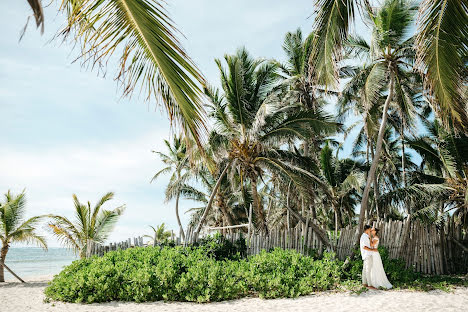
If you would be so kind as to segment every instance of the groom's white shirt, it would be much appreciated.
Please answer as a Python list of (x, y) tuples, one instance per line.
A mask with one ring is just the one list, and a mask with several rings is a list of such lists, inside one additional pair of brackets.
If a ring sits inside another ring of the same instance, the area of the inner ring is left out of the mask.
[(365, 260), (369, 255), (370, 257), (370, 251), (369, 251), (363, 248), (366, 247), (371, 248), (370, 243), (370, 238), (368, 234), (364, 233), (361, 235), (360, 242), (360, 248), (362, 259)]

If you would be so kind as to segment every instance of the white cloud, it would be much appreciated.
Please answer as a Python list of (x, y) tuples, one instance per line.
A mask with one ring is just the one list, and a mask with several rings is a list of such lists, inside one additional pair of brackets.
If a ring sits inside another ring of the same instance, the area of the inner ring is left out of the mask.
[[(39, 150), (15, 149), (11, 148), (0, 154), (1, 190), (11, 189), (17, 193), (26, 187), (28, 203), (27, 210), (28, 216), (52, 213), (60, 214), (72, 217), (73, 211), (72, 194), (76, 193), (81, 201), (90, 200), (92, 204), (107, 191), (114, 191), (116, 195), (114, 200), (108, 204), (109, 209), (122, 204), (127, 204), (127, 209), (110, 240), (121, 240), (148, 232), (147, 225), (164, 222), (176, 230), (176, 225), (172, 203), (165, 204), (163, 190), (169, 178), (164, 177), (150, 185), (151, 176), (163, 166), (157, 156), (150, 150), (165, 150), (162, 139), (167, 136), (166, 131), (154, 128), (147, 134), (135, 139), (102, 144), (94, 142), (78, 146), (72, 145), (56, 146)], [(191, 205), (184, 201), (182, 211)], [(188, 216), (183, 216), (185, 221)]]

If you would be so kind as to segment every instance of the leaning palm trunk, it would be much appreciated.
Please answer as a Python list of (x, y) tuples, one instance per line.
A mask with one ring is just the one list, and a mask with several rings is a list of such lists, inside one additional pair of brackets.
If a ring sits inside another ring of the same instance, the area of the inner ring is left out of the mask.
[[(334, 248), (333, 247), (328, 238), (328, 236), (326, 232), (321, 228), (312, 222), (310, 222), (309, 225), (312, 229), (318, 236), (318, 237), (323, 244), (325, 246), (330, 248)], [(287, 208), (290, 213), (300, 222), (304, 224), (306, 223), (306, 219), (287, 205)]]
[(234, 225), (234, 221), (232, 216), (228, 209), (227, 209), (224, 197), (221, 192), (218, 192), (217, 195), (217, 204), (221, 211), (226, 222), (228, 226), (230, 226)]
[(229, 167), (230, 167), (232, 160), (230, 160), (220, 175), (213, 189), (209, 199), (208, 203), (204, 212), (200, 219), (200, 220), (194, 232), (193, 238), (196, 240), (198, 237), (200, 231), (208, 215), (208, 214), (211, 209), (214, 199), (221, 184), (222, 179), (223, 179), (227, 172)]
[(251, 185), (253, 204), (254, 208), (256, 212), (257, 220), (257, 228), (262, 232), (268, 233), (267, 232), (267, 228), (265, 222), (265, 218), (262, 205), (261, 205), (257, 189), (257, 182), (256, 178), (252, 178)]
[(368, 173), (366, 185), (363, 193), (360, 212), (359, 222), (358, 227), (358, 231), (362, 231), (364, 224), (364, 217), (368, 209), (369, 192), (375, 175), (381, 152), (385, 130), (387, 122), (387, 112), (394, 93), (394, 75), (392, 71), (390, 74), (389, 89), (387, 97), (383, 108), (381, 124), (379, 130), (375, 154), (373, 158), (371, 167)]
[(1, 247), (0, 256), (0, 282), (4, 282), (4, 268), (3, 263), (4, 265), (6, 257), (9, 248), (7, 244), (6, 246)]
[(180, 190), (178, 190), (176, 197), (175, 209), (176, 217), (180, 231), (180, 235), (181, 235), (183, 241), (185, 241), (185, 238), (184, 229), (181, 222), (179, 214), (179, 206)]

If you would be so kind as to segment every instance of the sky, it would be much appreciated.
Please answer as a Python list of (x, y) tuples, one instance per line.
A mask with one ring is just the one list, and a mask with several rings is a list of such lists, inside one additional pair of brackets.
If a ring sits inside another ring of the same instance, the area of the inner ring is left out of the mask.
[[(52, 38), (65, 20), (58, 12), (54, 0), (45, 10), (45, 33), (41, 36), (31, 19), (24, 37), (19, 41), (20, 34), (31, 12), (26, 1), (1, 1), (0, 6), (3, 36), (0, 45), (0, 192), (4, 193), (9, 189), (17, 193), (25, 189), (27, 198), (27, 216), (53, 213), (73, 217), (72, 194), (76, 194), (81, 201), (94, 203), (107, 192), (115, 191), (115, 199), (103, 206), (109, 209), (125, 204), (126, 210), (108, 241), (118, 241), (152, 232), (148, 226), (164, 222), (170, 229), (177, 230), (173, 202), (164, 203), (164, 191), (168, 176), (151, 183), (151, 178), (163, 165), (152, 151), (166, 151), (162, 141), (170, 137), (171, 128), (164, 112), (139, 97), (123, 98), (115, 80), (116, 61), (111, 61), (105, 77), (81, 67), (71, 45)], [(285, 33), (300, 28), (308, 35), (312, 26), (313, 5), (310, 0), (282, 1), (278, 0), (234, 1), (204, 0), (168, 0), (167, 10), (184, 36), (181, 40), (184, 47), (210, 83), (216, 85), (220, 79), (214, 58), (222, 58), (225, 53), (234, 53), (237, 48), (244, 46), (256, 57), (283, 59), (282, 43)], [(189, 216), (185, 211), (200, 204), (184, 200), (181, 204), (182, 220), (186, 226)], [(41, 227), (40, 232), (46, 235), (50, 246), (59, 246), (58, 242)]]

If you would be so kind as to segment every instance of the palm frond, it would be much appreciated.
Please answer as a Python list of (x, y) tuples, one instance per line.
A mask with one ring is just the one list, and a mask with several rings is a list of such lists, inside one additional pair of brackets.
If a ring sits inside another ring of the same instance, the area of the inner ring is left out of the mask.
[(82, 44), (82, 57), (85, 63), (91, 62), (92, 66), (105, 64), (110, 57), (117, 51), (123, 51), (120, 60), (120, 71), (117, 78), (122, 84), (125, 95), (131, 95), (136, 87), (146, 94), (146, 98), (163, 104), (171, 121), (175, 120), (183, 129), (187, 136), (191, 136), (198, 141), (205, 132), (205, 119), (202, 104), (202, 86), (205, 82), (201, 74), (182, 48), (180, 43), (176, 37), (177, 31), (172, 21), (168, 16), (161, 1), (137, 0), (96, 1), (92, 0), (68, 0), (62, 2), (61, 9), (68, 14), (68, 24), (62, 33), (66, 35), (74, 32), (74, 38), (77, 42)]
[(37, 28), (41, 27), (41, 33), (45, 32), (44, 31), (44, 14), (42, 5), (41, 0), (27, 0), (33, 12), (34, 17), (36, 22), (36, 26)]
[(354, 19), (355, 7), (355, 0), (320, 0), (316, 1), (317, 13), (313, 27), (314, 38), (313, 41), (313, 47), (309, 58), (310, 70), (310, 74), (318, 84), (333, 88), (337, 87), (338, 72), (337, 63), (341, 58), (341, 49), (347, 36), (349, 26)]
[(418, 29), (416, 38), (417, 60), (416, 66), (424, 77), (428, 89), (433, 96), (431, 100), (433, 108), (447, 127), (453, 126), (460, 131), (467, 131), (468, 127), (467, 98), (463, 92), (466, 81), (462, 80), (465, 64), (463, 59), (468, 53), (468, 5), (463, 1), (431, 0), (423, 0), (420, 5), (419, 15), (417, 23)]

